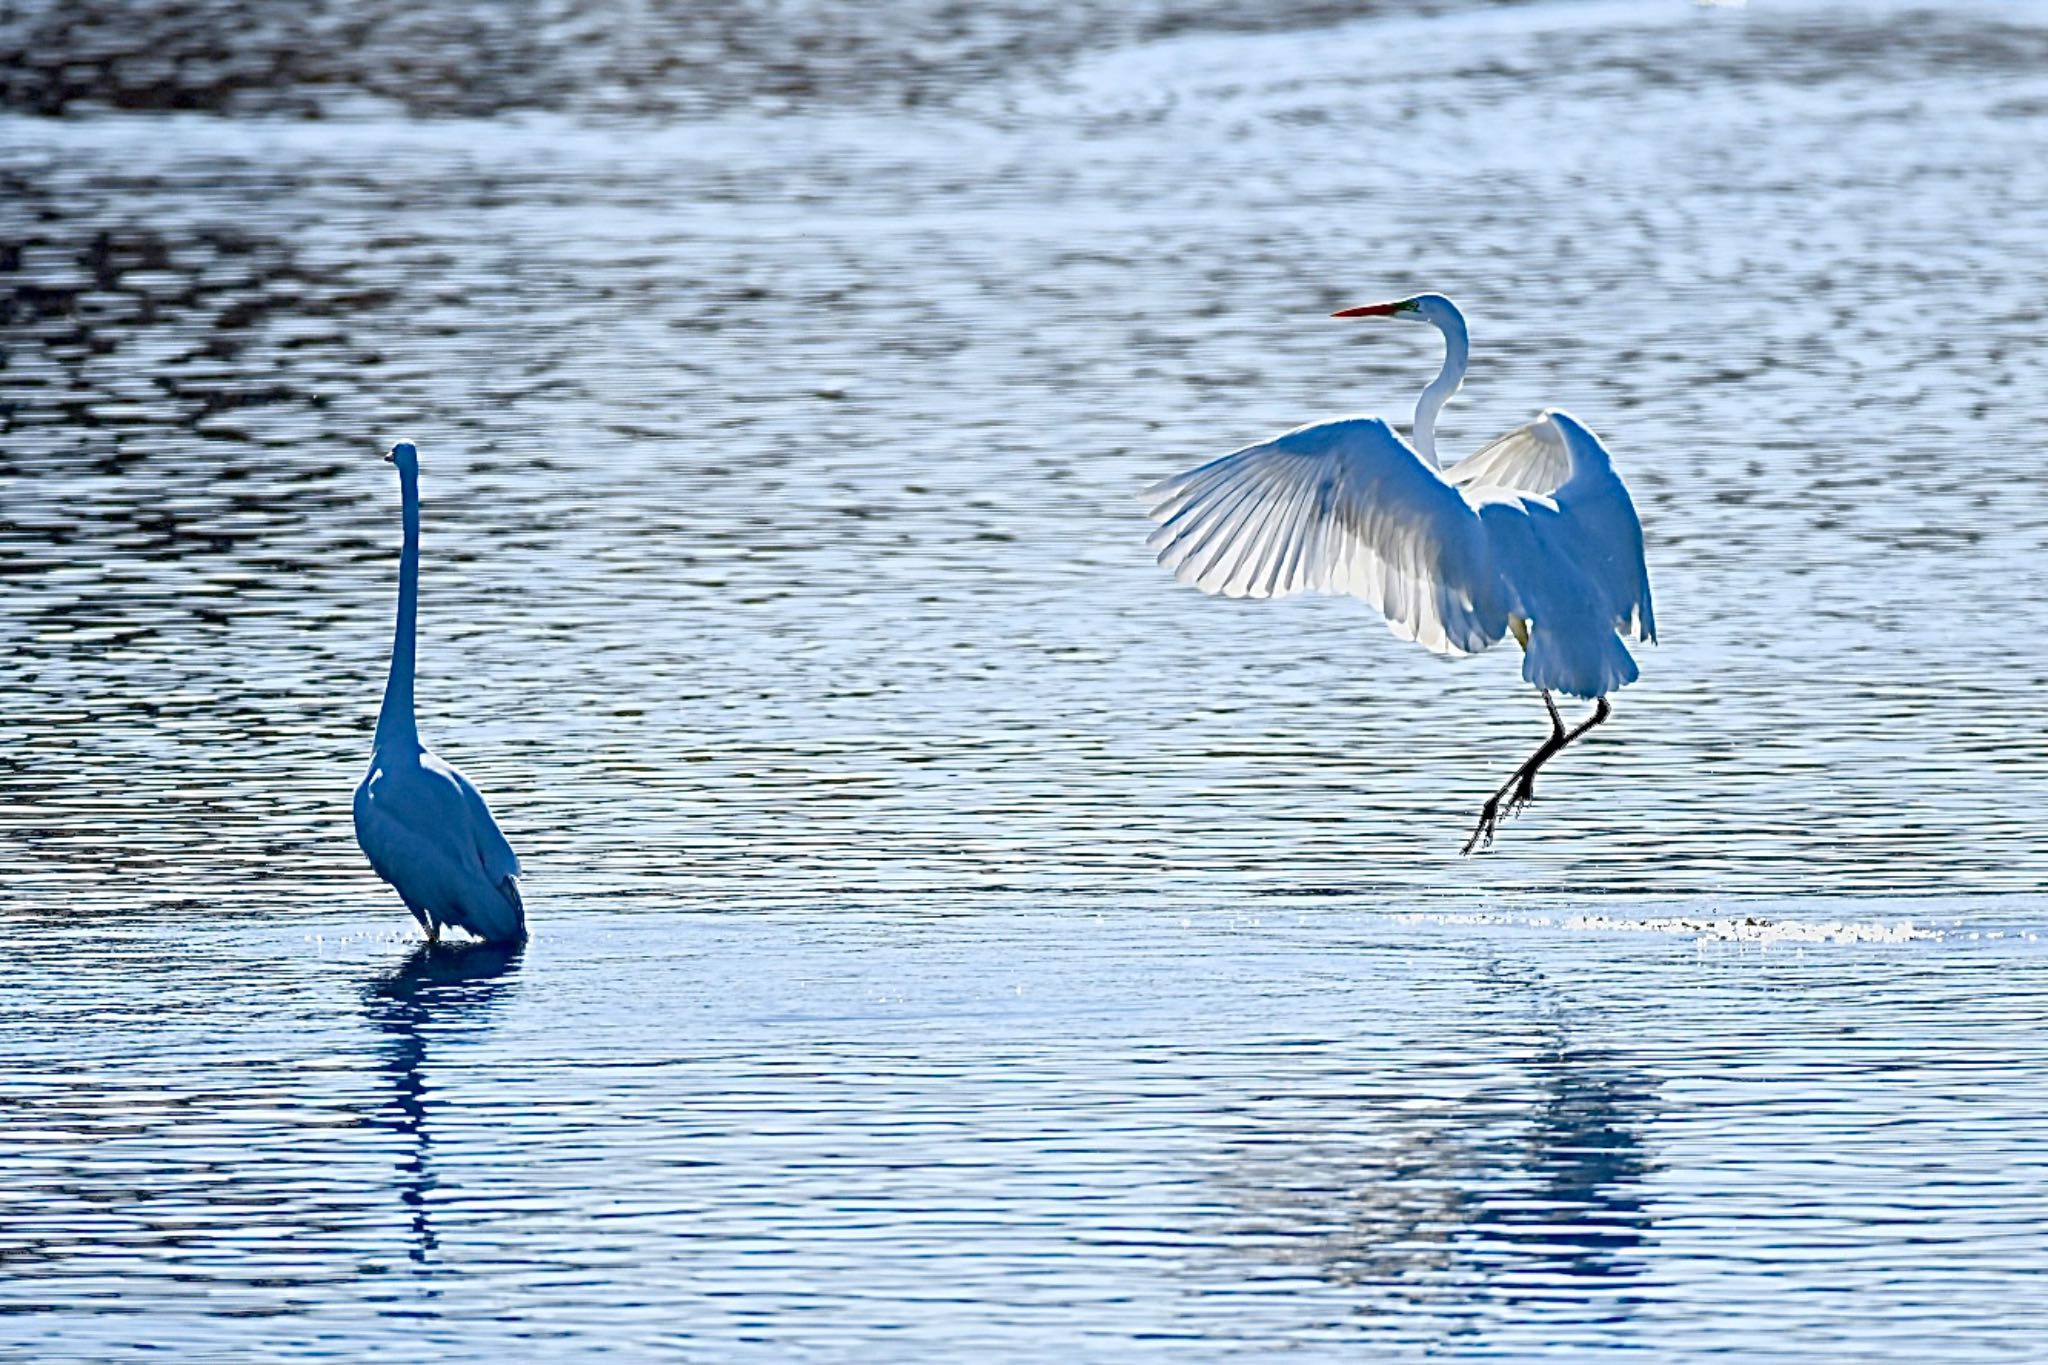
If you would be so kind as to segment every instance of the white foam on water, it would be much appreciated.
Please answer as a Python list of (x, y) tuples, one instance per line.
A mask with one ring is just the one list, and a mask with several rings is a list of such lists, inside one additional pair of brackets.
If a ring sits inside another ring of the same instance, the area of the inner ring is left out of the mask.
[(1767, 945), (1783, 943), (1842, 945), (1944, 940), (1952, 936), (1949, 931), (1915, 924), (1909, 920), (1780, 920), (1758, 915), (1672, 915), (1632, 917), (1597, 914), (1550, 915), (1542, 914), (1498, 914), (1482, 912), (1402, 917), (1450, 926), (1495, 925), (1561, 929), (1569, 931), (1693, 935), (1702, 941), (1739, 942)]
[(1909, 920), (1896, 922), (1833, 920), (1799, 921), (1774, 920), (1755, 915), (1716, 917), (1674, 916), (1638, 920), (1598, 915), (1577, 915), (1561, 921), (1561, 928), (1601, 932), (1632, 932), (1693, 934), (1704, 941), (1759, 943), (1837, 944), (1896, 943), (1920, 940), (1941, 940), (1947, 936), (1942, 930), (1917, 926)]

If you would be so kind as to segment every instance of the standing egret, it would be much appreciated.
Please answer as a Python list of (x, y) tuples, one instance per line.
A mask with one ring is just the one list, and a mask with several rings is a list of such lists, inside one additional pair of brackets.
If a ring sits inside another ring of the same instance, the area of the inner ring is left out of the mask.
[(488, 942), (516, 942), (526, 938), (518, 859), (494, 820), (483, 797), (467, 779), (421, 744), (416, 728), (414, 698), (415, 646), (418, 598), (420, 515), (418, 451), (412, 443), (399, 443), (383, 457), (396, 466), (401, 480), (403, 534), (396, 630), (387, 686), (377, 725), (370, 769), (354, 795), (354, 819), (358, 842), (377, 874), (394, 888), (433, 942), (443, 926), (456, 926)]
[[(1306, 425), (1158, 483), (1145, 493), (1156, 528), (1148, 543), (1178, 579), (1211, 594), (1265, 599), (1309, 591), (1358, 595), (1384, 613), (1396, 635), (1454, 657), (1479, 652), (1512, 632), (1524, 651), (1522, 674), (1543, 695), (1552, 734), (1484, 804), (1464, 853), (1491, 844), (1505, 799), (1511, 815), (1533, 799), (1535, 774), (1550, 758), (1611, 714), (1607, 694), (1637, 679), (1638, 669), (1621, 636), (1655, 642), (1655, 623), (1638, 516), (1605, 448), (1589, 429), (1561, 410), (1549, 410), (1446, 470), (1435, 455), (1435, 418), (1464, 379), (1470, 353), (1465, 318), (1442, 294), (1340, 310), (1335, 317), (1392, 317), (1427, 322), (1443, 333), (1446, 355), (1440, 372), (1417, 399), (1411, 445), (1378, 417), (1350, 417)], [(1555, 691), (1596, 702), (1592, 714), (1568, 731), (1551, 695)]]

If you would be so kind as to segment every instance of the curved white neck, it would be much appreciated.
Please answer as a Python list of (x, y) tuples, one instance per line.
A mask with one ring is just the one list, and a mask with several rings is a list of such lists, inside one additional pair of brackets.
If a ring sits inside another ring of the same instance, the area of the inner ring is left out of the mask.
[(375, 745), (380, 750), (392, 745), (418, 746), (414, 702), (415, 643), (418, 599), (420, 512), (417, 473), (401, 470), (403, 540), (400, 567), (400, 583), (396, 628), (385, 695), (376, 730)]
[(1431, 464), (1442, 467), (1434, 442), (1436, 418), (1447, 401), (1460, 388), (1469, 364), (1469, 338), (1463, 318), (1455, 309), (1426, 313), (1428, 320), (1438, 328), (1445, 340), (1445, 354), (1441, 372), (1418, 398), (1412, 432), (1413, 444)]

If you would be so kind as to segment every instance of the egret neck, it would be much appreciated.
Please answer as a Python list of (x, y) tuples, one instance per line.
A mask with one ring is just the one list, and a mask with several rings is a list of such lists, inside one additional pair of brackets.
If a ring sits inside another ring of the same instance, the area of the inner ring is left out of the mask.
[(1437, 456), (1434, 441), (1436, 419), (1443, 406), (1461, 386), (1469, 364), (1469, 339), (1464, 317), (1449, 300), (1436, 296), (1417, 299), (1422, 306), (1418, 311), (1442, 333), (1445, 343), (1444, 363), (1439, 374), (1417, 399), (1411, 438), (1414, 445), (1433, 467), (1442, 468), (1444, 463)]
[(419, 748), (414, 703), (415, 643), (419, 577), (420, 531), (420, 505), (417, 467), (400, 466), (403, 533), (396, 629), (386, 690), (375, 734), (375, 747), (379, 752), (393, 747)]

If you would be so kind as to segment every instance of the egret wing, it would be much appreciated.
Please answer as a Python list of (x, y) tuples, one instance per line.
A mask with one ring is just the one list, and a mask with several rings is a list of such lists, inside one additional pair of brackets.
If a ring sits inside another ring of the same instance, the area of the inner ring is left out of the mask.
[(1655, 640), (1654, 614), (1644, 561), (1640, 523), (1625, 486), (1613, 470), (1610, 455), (1590, 430), (1566, 413), (1548, 409), (1530, 423), (1508, 433), (1446, 471), (1445, 478), (1478, 504), (1501, 495), (1552, 499), (1562, 516), (1546, 538), (1553, 557), (1569, 556), (1584, 583), (1611, 614), (1617, 630), (1641, 640)]
[(1305, 426), (1165, 480), (1146, 491), (1152, 519), (1160, 524), (1148, 542), (1175, 577), (1213, 595), (1265, 598), (1312, 591), (1355, 594), (1382, 611), (1396, 634), (1448, 655), (1477, 652), (1502, 638), (1507, 616), (1483, 529), (1472, 505), (1379, 418), (1351, 418)]
[[(356, 789), (353, 812), (355, 830), (359, 846), (379, 878), (395, 887), (407, 869), (418, 860), (408, 832), (377, 801), (373, 785), (377, 776), (374, 770)], [(414, 907), (413, 912), (425, 924), (425, 917)]]
[(1655, 642), (1656, 627), (1640, 520), (1628, 490), (1612, 466), (1611, 456), (1596, 436), (1568, 413), (1551, 409), (1538, 422), (1551, 428), (1570, 455), (1572, 475), (1554, 495), (1562, 520), (1568, 527), (1579, 569), (1602, 595), (1617, 631), (1643, 641)]
[(521, 874), (518, 858), (493, 817), (483, 796), (467, 778), (452, 766), (442, 762), (442, 769), (460, 791), (479, 862), (490, 881), (495, 885)]
[(1561, 435), (1549, 421), (1547, 413), (1531, 423), (1512, 430), (1445, 471), (1444, 479), (1458, 488), (1495, 488), (1514, 493), (1550, 496), (1564, 484), (1572, 472), (1571, 456)]
[(357, 831), (360, 844), (378, 875), (396, 888), (412, 887), (427, 879), (464, 876), (465, 870), (446, 845), (407, 821), (399, 812), (387, 808), (387, 802), (372, 801), (358, 807)]

